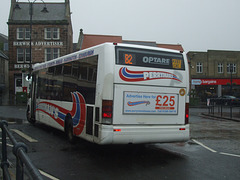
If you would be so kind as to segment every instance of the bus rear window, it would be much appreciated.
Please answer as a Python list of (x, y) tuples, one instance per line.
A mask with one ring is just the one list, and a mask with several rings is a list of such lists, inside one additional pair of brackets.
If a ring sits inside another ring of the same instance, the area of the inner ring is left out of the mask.
[(183, 56), (181, 53), (176, 53), (160, 51), (151, 50), (131, 48), (120, 47), (116, 47), (116, 64), (122, 65), (137, 66), (146, 67), (157, 68), (172, 69), (181, 70), (185, 70), (185, 68)]

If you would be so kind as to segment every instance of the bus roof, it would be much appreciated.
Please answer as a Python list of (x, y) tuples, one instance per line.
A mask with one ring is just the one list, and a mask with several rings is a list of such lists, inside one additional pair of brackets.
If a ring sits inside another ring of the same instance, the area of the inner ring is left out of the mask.
[(57, 58), (46, 62), (38, 63), (34, 64), (33, 67), (33, 71), (36, 71), (54, 66), (67, 63), (73, 61), (81, 59), (95, 55), (94, 54), (94, 49), (99, 47), (108, 45), (117, 46), (127, 47), (144, 49), (153, 50), (163, 51), (167, 52), (178, 53), (183, 53), (177, 50), (168, 49), (156, 47), (147, 46), (141, 45), (132, 44), (116, 43), (112, 43), (108, 42), (106, 43), (105, 43), (95, 46), (82, 50), (60, 57)]

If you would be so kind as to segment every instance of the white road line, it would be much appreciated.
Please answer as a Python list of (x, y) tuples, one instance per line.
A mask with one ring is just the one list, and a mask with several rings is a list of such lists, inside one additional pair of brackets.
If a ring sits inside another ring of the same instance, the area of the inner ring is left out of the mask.
[(214, 153), (218, 152), (210, 148), (198, 141), (194, 139), (191, 140), (193, 141), (206, 149)]
[(240, 155), (232, 154), (228, 153), (220, 152), (220, 154), (229, 156), (238, 157), (240, 158)]
[(44, 171), (39, 170), (40, 173), (45, 176), (53, 180), (61, 180), (57, 178), (44, 172)]
[[(12, 147), (14, 146), (10, 144), (6, 144), (7, 146)], [(1, 142), (0, 142), (1, 145), (3, 143)]]
[(19, 135), (24, 138), (28, 141), (32, 143), (34, 142), (38, 142), (38, 140), (34, 139), (20, 131), (16, 129), (10, 129)]

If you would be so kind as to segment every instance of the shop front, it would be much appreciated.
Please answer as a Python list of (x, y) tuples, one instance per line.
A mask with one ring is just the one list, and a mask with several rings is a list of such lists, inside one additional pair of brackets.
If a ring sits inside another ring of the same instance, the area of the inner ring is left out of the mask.
[(199, 98), (200, 101), (205, 102), (207, 98), (211, 98), (220, 97), (224, 95), (232, 95), (238, 97), (240, 97), (240, 79), (232, 79), (232, 80), (228, 78), (229, 79), (192, 79), (191, 82), (191, 98)]

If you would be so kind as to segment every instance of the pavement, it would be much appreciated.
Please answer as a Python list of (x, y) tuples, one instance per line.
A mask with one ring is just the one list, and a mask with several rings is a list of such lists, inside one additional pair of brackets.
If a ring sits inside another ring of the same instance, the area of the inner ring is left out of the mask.
[(26, 120), (26, 106), (0, 106), (0, 120), (6, 120), (10, 122), (14, 121), (14, 122), (18, 121), (22, 120), (20, 121)]
[(211, 117), (223, 119), (230, 120), (238, 122), (240, 122), (240, 107), (232, 107), (232, 108), (229, 106), (215, 106), (210, 107), (206, 106), (197, 106), (193, 107), (189, 107), (195, 109), (197, 108), (202, 115)]

